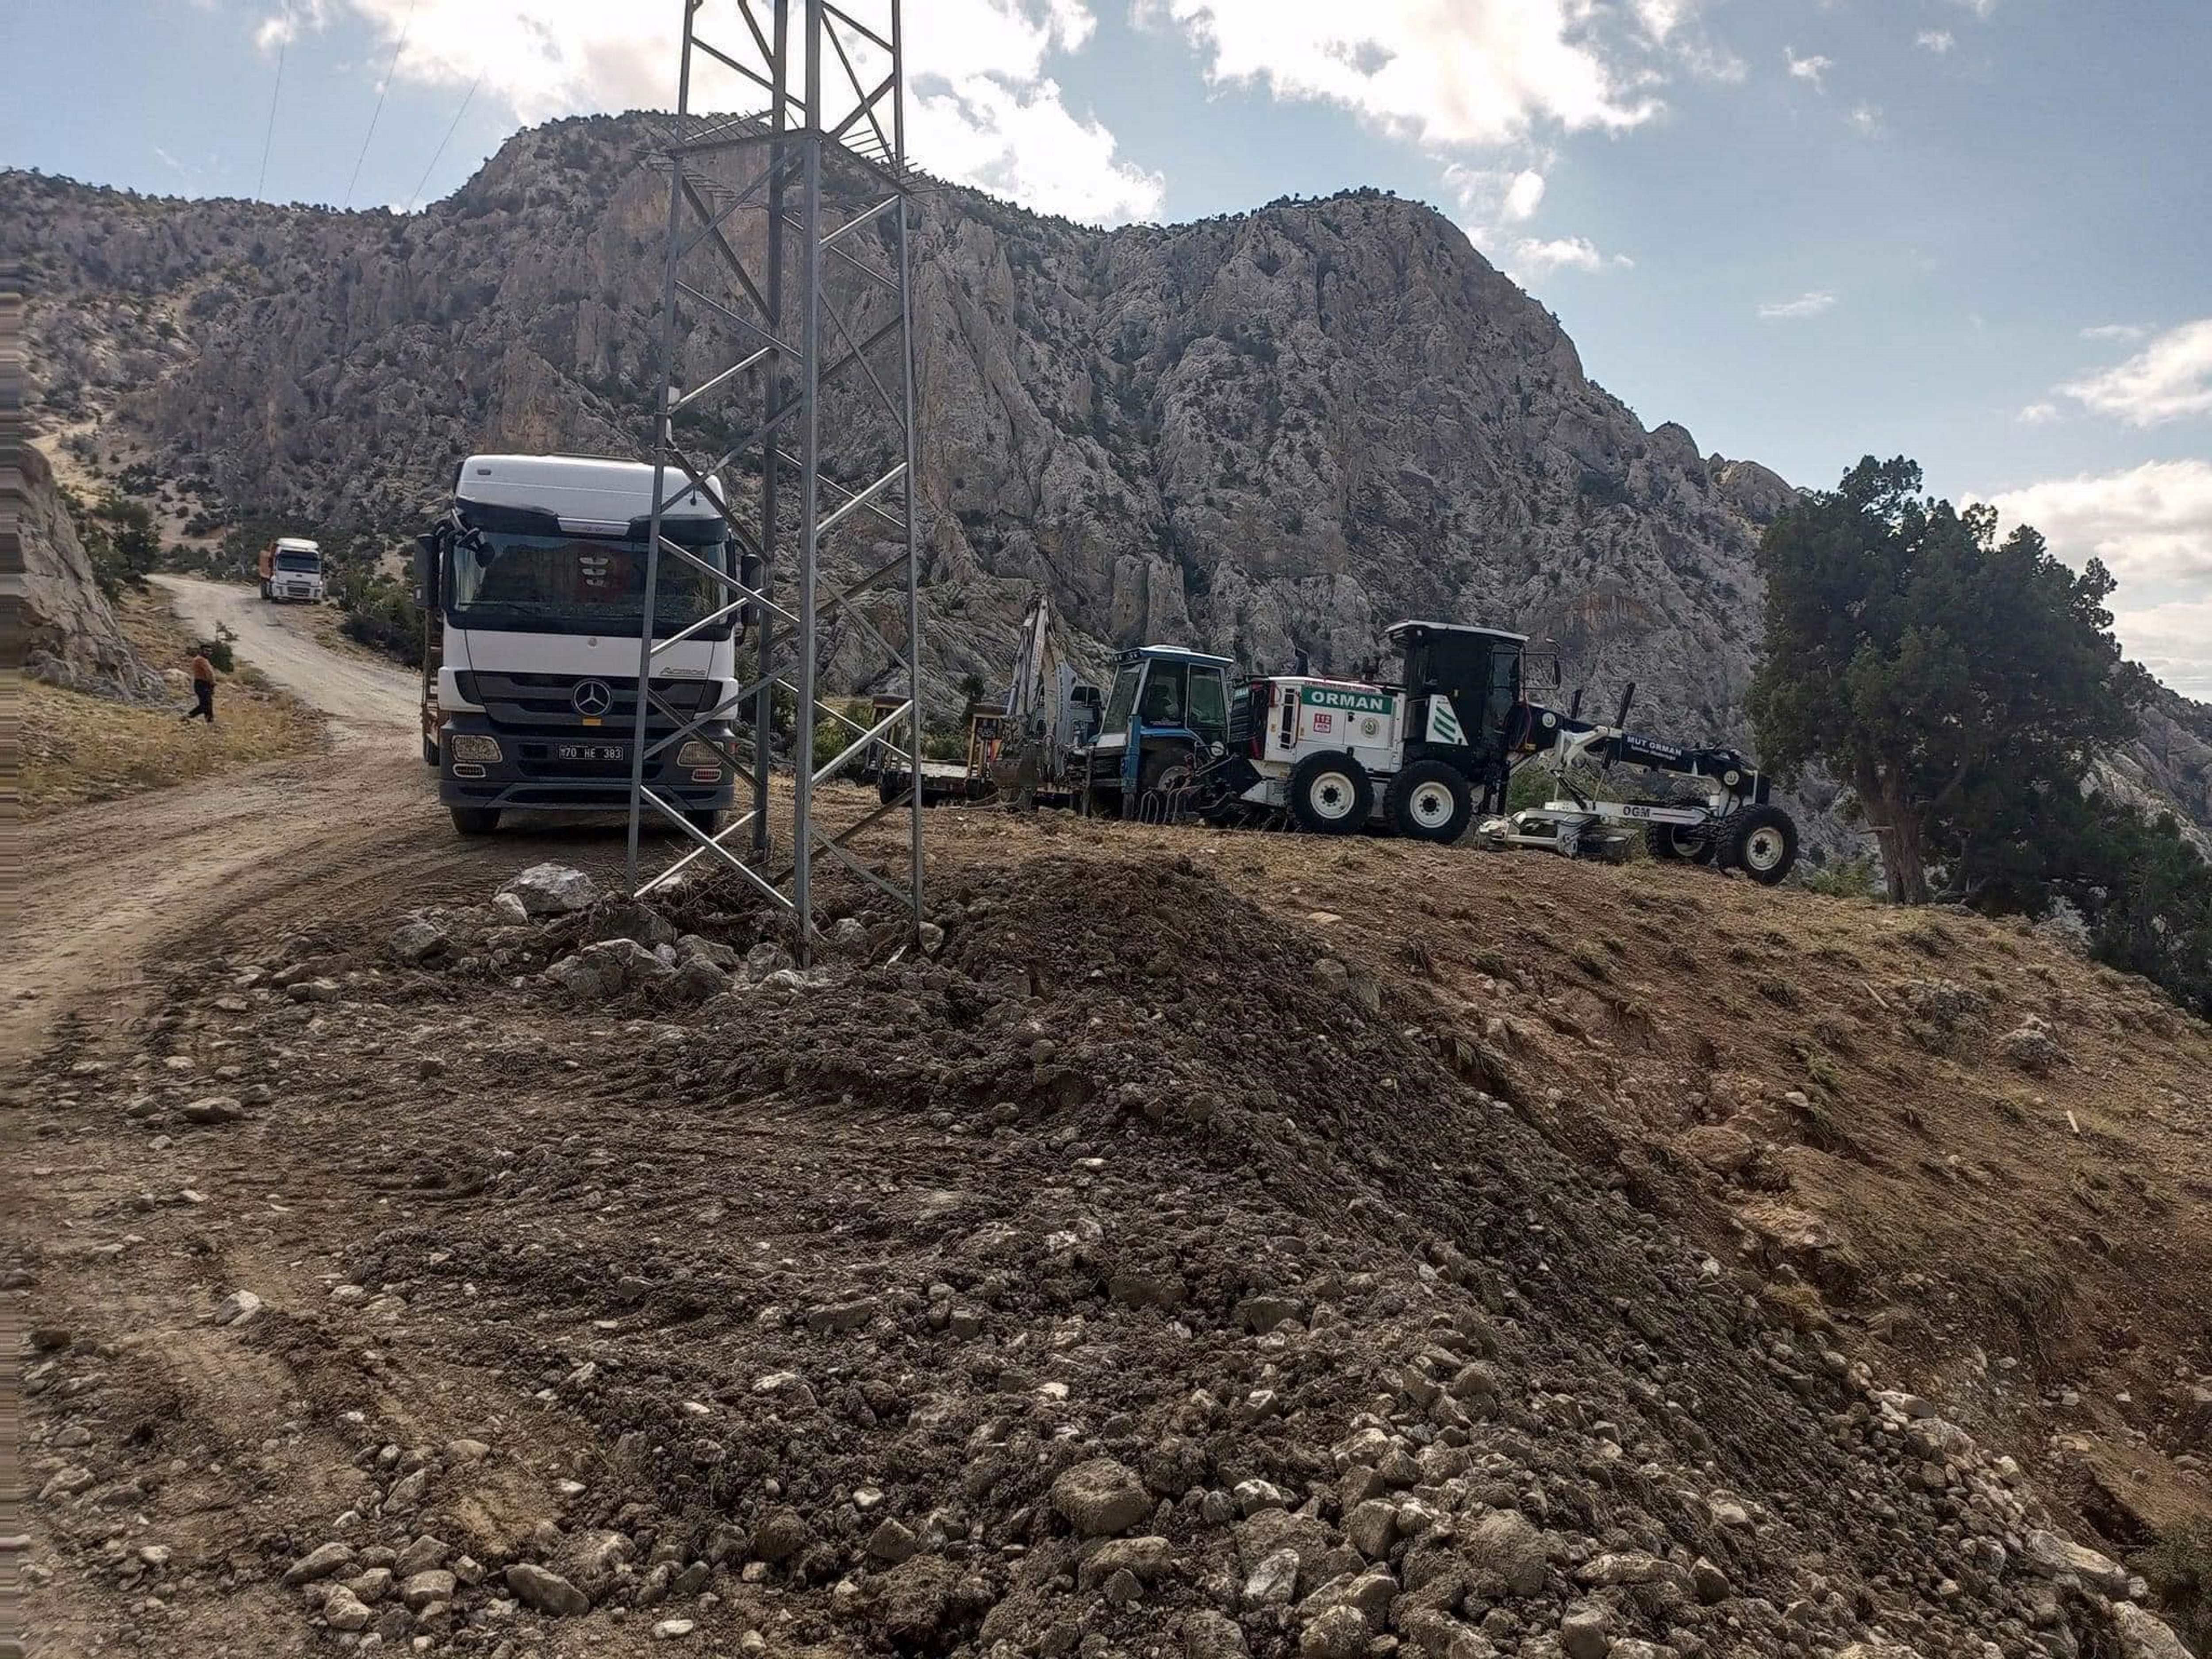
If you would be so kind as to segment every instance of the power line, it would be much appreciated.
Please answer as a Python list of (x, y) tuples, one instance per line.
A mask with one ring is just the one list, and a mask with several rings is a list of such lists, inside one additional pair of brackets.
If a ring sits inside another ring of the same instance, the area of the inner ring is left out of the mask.
[(445, 149), (453, 136), (483, 78), (481, 72), (465, 94), (447, 132), (426, 167), (421, 181), (409, 200), (407, 210), (411, 213)]
[(264, 138), (264, 147), (254, 198), (257, 204), (260, 201), (265, 185), (266, 170), (273, 141), (273, 131), (282, 82), (286, 46), (290, 31), (289, 0), (285, 0), (280, 9), (279, 55)]
[(349, 207), (350, 198), (374, 132), (396, 67), (398, 58), (403, 51), (411, 23), (415, 5), (411, 4), (397, 40), (386, 75), (380, 87), (379, 94), (356, 164), (342, 204), (342, 211)]

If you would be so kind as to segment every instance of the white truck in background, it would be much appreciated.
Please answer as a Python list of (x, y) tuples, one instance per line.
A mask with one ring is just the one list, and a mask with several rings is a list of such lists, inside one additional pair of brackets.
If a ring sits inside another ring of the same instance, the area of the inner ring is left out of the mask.
[(258, 557), (259, 592), (264, 601), (321, 603), (325, 596), (325, 580), (321, 552), (318, 542), (304, 538), (281, 537), (262, 549)]
[[(471, 455), (460, 465), (446, 514), (418, 543), (418, 588), (424, 618), (423, 758), (439, 768), (439, 793), (460, 835), (490, 834), (506, 811), (606, 811), (628, 806), (654, 467), (636, 462), (569, 456)], [(723, 585), (666, 552), (659, 561), (654, 637), (674, 641), (654, 660), (643, 780), (697, 828), (711, 833), (732, 800), (734, 775), (727, 758), (743, 611), (731, 610)], [(727, 570), (732, 543), (719, 502), (688, 488), (665, 507), (663, 538), (714, 569)], [(678, 739), (678, 727), (697, 721), (700, 730)]]

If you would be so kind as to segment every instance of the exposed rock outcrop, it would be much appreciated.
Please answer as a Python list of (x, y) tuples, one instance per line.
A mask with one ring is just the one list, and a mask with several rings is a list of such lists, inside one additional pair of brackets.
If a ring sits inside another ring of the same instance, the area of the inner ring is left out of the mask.
[(0, 449), (0, 664), (56, 684), (127, 700), (159, 700), (164, 695), (161, 678), (144, 663), (125, 638), (107, 601), (100, 592), (45, 457), (25, 444)]

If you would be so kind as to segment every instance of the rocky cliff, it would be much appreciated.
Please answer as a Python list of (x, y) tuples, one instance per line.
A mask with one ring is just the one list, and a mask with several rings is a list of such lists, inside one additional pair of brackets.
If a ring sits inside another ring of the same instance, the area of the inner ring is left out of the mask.
[[(918, 352), (933, 533), (933, 657), (942, 669), (996, 676), (1029, 585), (1048, 584), (1074, 627), (1104, 642), (1183, 638), (1273, 665), (1304, 648), (1323, 667), (1347, 668), (1375, 650), (1378, 628), (1407, 613), (1484, 618), (1559, 637), (1573, 673), (1599, 690), (1633, 676), (1653, 716), (1698, 735), (1732, 729), (1753, 643), (1753, 526), (1788, 495), (1763, 468), (1706, 459), (1680, 426), (1652, 429), (1589, 380), (1559, 325), (1428, 209), (1369, 193), (1188, 225), (1095, 232), (945, 187), (926, 198), (918, 242)], [(0, 250), (31, 263), (35, 395), (53, 423), (102, 414), (228, 507), (404, 531), (434, 501), (457, 457), (472, 447), (630, 448), (650, 384), (664, 179), (644, 167), (645, 124), (615, 118), (562, 122), (518, 136), (462, 191), (416, 219), (150, 199), (19, 173), (0, 179)]]
[[(1303, 649), (1321, 670), (1348, 671), (1376, 651), (1380, 628), (1407, 614), (1492, 622), (1558, 640), (1567, 677), (1604, 708), (1632, 678), (1642, 724), (1684, 738), (1747, 740), (1741, 705), (1759, 628), (1753, 542), (1791, 487), (1757, 464), (1705, 455), (1680, 425), (1650, 428), (1589, 378), (1559, 324), (1430, 209), (1368, 191), (1180, 226), (1096, 231), (945, 185), (923, 197), (917, 242), (917, 349), (930, 553), (927, 651), (940, 701), (965, 672), (1002, 682), (1016, 619), (1039, 583), (1077, 629), (1100, 644), (1180, 640), (1273, 667)], [(459, 192), (416, 217), (149, 198), (21, 172), (0, 174), (0, 252), (30, 265), (34, 400), (48, 425), (103, 422), (221, 507), (400, 535), (420, 525), (465, 452), (504, 447), (633, 453), (651, 393), (665, 177), (647, 167), (648, 123), (629, 117), (569, 119), (517, 135)], [(858, 632), (830, 642), (839, 672), (859, 686), (879, 670)]]
[(100, 592), (46, 459), (27, 444), (0, 447), (0, 665), (70, 689), (133, 701), (162, 700), (164, 684), (127, 641), (108, 603)]

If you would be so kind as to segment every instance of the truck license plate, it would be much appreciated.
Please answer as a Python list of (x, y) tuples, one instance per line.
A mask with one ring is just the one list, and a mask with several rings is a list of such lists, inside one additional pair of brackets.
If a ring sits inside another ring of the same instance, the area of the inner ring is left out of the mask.
[(560, 744), (556, 746), (556, 758), (564, 762), (620, 762), (627, 759), (627, 745), (623, 744)]

